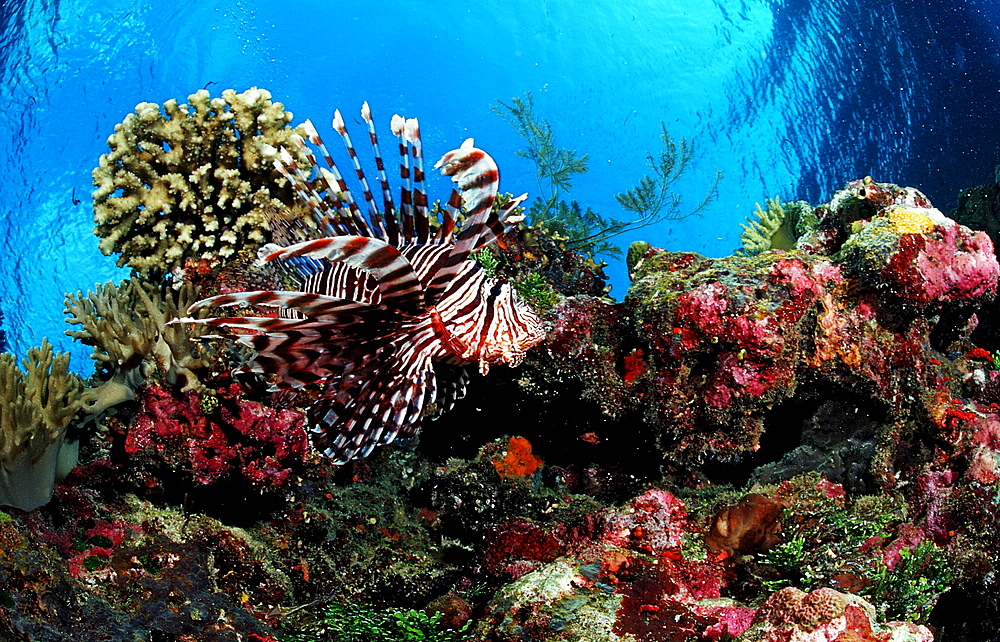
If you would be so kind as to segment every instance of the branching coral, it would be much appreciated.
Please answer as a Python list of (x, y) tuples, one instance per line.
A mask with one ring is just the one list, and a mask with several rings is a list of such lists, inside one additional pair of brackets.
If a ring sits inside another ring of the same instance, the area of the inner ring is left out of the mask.
[(174, 292), (166, 283), (159, 287), (133, 280), (123, 282), (120, 287), (110, 283), (97, 287), (97, 292), (70, 294), (66, 298), (67, 323), (81, 326), (81, 330), (67, 330), (65, 334), (94, 347), (92, 356), (102, 385), (88, 390), (83, 394), (84, 408), (90, 413), (96, 413), (123, 401), (134, 398), (134, 391), (149, 376), (172, 386), (180, 384), (182, 391), (201, 389), (201, 383), (196, 372), (207, 368), (211, 362), (210, 356), (201, 352), (203, 348), (192, 343), (191, 339), (200, 335), (204, 326), (185, 324), (168, 324), (199, 298), (193, 285), (185, 284)]
[(103, 155), (93, 173), (96, 234), (101, 237), (100, 248), (105, 254), (120, 253), (119, 266), (128, 265), (143, 275), (159, 275), (182, 269), (187, 259), (214, 261), (228, 258), (243, 248), (254, 249), (267, 241), (269, 212), (286, 209), (293, 218), (299, 206), (288, 183), (274, 170), (266, 146), (287, 148), (304, 168), (311, 165), (290, 137), (296, 132), (288, 126), (293, 116), (265, 90), (254, 88), (238, 94), (230, 88), (219, 98), (211, 98), (205, 89), (189, 96), (187, 105), (172, 99), (161, 105), (143, 102), (116, 127), (108, 142), (111, 151)]
[(68, 371), (69, 353), (54, 354), (50, 344), (44, 340), (40, 348), (30, 348), (21, 370), (11, 353), (0, 353), (0, 503), (30, 511), (47, 502), (51, 497), (57, 463), (63, 444), (67, 426), (81, 406), (82, 380)]

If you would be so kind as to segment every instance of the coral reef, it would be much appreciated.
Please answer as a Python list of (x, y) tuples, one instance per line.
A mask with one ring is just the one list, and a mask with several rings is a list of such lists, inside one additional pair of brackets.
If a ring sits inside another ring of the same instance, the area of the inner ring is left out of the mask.
[[(638, 242), (629, 247), (630, 292), (622, 303), (611, 302), (600, 266), (543, 225), (515, 227), (474, 258), (490, 277), (506, 277), (543, 319), (547, 335), (516, 371), (496, 364), (451, 411), (362, 459), (335, 468), (312, 451), (302, 419), (316, 391), (270, 392), (263, 377), (228, 372), (237, 359), (195, 323), (172, 324), (199, 296), (275, 286), (248, 264), (252, 249), (266, 240), (265, 218), (292, 201), (287, 185), (272, 172), (261, 150), (290, 137), (289, 114), (260, 89), (215, 99), (200, 91), (185, 104), (141, 105), (118, 129), (97, 173), (96, 211), (103, 248), (145, 277), (66, 297), (71, 336), (93, 347), (96, 372), (89, 390), (45, 344), (21, 368), (6, 354), (0, 362), (4, 391), (0, 456), (9, 513), (0, 513), (0, 634), (4, 639), (273, 640), (384, 639), (513, 641), (822, 640), (914, 641), (986, 638), (994, 622), (973, 623), (954, 614), (956, 604), (997, 605), (993, 579), (1000, 562), (1000, 374), (999, 339), (979, 322), (996, 293), (1000, 270), (990, 238), (940, 214), (918, 190), (861, 179), (818, 207), (769, 201), (745, 231), (743, 252), (715, 259)], [(642, 216), (655, 210), (657, 185), (669, 187), (668, 160), (683, 166), (687, 148), (664, 139), (665, 154), (622, 205)], [(59, 483), (51, 466), (77, 411), (91, 413), (81, 443), (82, 463)], [(557, 198), (552, 203), (602, 235), (612, 222)], [(511, 116), (543, 127), (534, 142), (560, 154), (528, 103), (514, 103)], [(985, 217), (992, 191), (962, 201)], [(34, 496), (10, 500), (30, 484)]]
[(75, 445), (66, 444), (66, 428), (81, 407), (82, 380), (68, 371), (69, 353), (55, 354), (47, 340), (39, 347), (30, 349), (20, 368), (14, 355), (6, 352), (0, 354), (0, 504), (30, 511), (49, 501), (61, 459), (70, 459), (62, 465), (71, 468), (75, 463)]
[(304, 168), (311, 164), (291, 139), (296, 130), (288, 126), (293, 116), (264, 89), (252, 88), (240, 94), (230, 88), (214, 99), (203, 89), (189, 96), (185, 105), (170, 99), (162, 105), (142, 103), (118, 125), (108, 140), (109, 152), (101, 156), (99, 166), (93, 171), (95, 233), (101, 238), (100, 247), (105, 254), (119, 254), (118, 265), (127, 265), (142, 275), (162, 275), (183, 270), (189, 261), (213, 263), (233, 257), (242, 250), (253, 250), (269, 240), (268, 216), (297, 218), (297, 204), (290, 187), (274, 169), (267, 148), (287, 148)]
[(67, 321), (70, 325), (80, 326), (80, 330), (66, 330), (67, 335), (93, 348), (97, 385), (84, 392), (83, 399), (85, 411), (95, 414), (124, 401), (134, 399), (135, 391), (148, 379), (179, 388), (184, 392), (203, 389), (199, 375), (213, 364), (212, 348), (207, 345), (197, 345), (192, 342), (205, 328), (195, 324), (172, 324), (198, 297), (198, 291), (193, 285), (185, 283), (175, 290), (167, 282), (158, 286), (133, 279), (118, 285), (111, 283), (97, 286), (96, 292), (69, 294), (65, 298)]
[(973, 307), (994, 296), (1000, 269), (988, 238), (946, 218), (915, 191), (862, 181), (839, 194), (823, 211), (815, 238), (842, 239), (830, 255), (797, 251), (708, 259), (695, 254), (648, 250), (642, 259), (626, 302), (648, 347), (646, 361), (652, 374), (645, 398), (645, 421), (660, 425), (661, 450), (680, 461), (695, 462), (707, 457), (721, 459), (758, 448), (768, 408), (792, 398), (801, 385), (822, 382), (886, 401), (895, 413), (910, 412), (903, 399), (921, 397), (927, 380), (922, 376), (926, 361), (974, 327)]
[(933, 634), (924, 627), (909, 623), (891, 622), (880, 626), (876, 621), (873, 607), (861, 598), (823, 587), (807, 594), (794, 588), (785, 588), (769, 597), (758, 610), (753, 623), (738, 639), (748, 642), (783, 640), (790, 642), (844, 639), (863, 640), (874, 642), (885, 641), (932, 642)]

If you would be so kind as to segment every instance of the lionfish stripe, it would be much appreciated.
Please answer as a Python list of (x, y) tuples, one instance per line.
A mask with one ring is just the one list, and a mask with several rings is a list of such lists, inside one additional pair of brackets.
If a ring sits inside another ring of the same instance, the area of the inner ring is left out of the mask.
[(361, 114), (368, 127), (369, 137), (373, 150), (375, 162), (383, 198), (385, 231), (386, 235), (384, 239), (395, 246), (399, 243), (399, 230), (396, 220), (395, 207), (393, 201), (390, 187), (383, 160), (378, 143), (377, 135), (369, 105), (366, 100), (362, 105)]
[[(336, 179), (320, 167), (319, 177), (324, 187), (325, 198), (320, 196), (313, 188), (306, 173), (301, 169), (287, 149), (281, 148), (279, 152), (279, 158), (273, 160), (273, 164), (292, 184), (297, 194), (314, 214), (321, 227), (327, 229), (329, 233), (356, 233), (353, 222), (339, 215), (339, 211), (348, 206), (337, 198), (337, 191), (333, 189), (332, 184)], [(295, 133), (292, 139), (314, 167), (318, 165), (315, 156), (302, 138)], [(307, 120), (303, 125), (311, 139), (320, 140), (311, 122)], [(334, 163), (323, 146), (323, 150), (328, 163)]]
[[(370, 315), (377, 312), (384, 315), (386, 311), (363, 302), (353, 301), (326, 295), (297, 292), (261, 291), (220, 295), (199, 301), (191, 305), (187, 311), (190, 316), (201, 310), (216, 307), (228, 307), (236, 305), (255, 305), (295, 310), (308, 317), (331, 321), (335, 319), (356, 317), (360, 315)], [(197, 323), (202, 323), (206, 320), (194, 319)], [(247, 317), (236, 317), (242, 319)]]
[(353, 227), (357, 234), (371, 236), (372, 232), (360, 211), (343, 176), (311, 121), (307, 120), (303, 125), (312, 143), (319, 147), (329, 168), (329, 173), (319, 166), (319, 173), (326, 185), (326, 194), (333, 199), (338, 199), (342, 196), (349, 212)]
[[(333, 122), (333, 127), (340, 134), (353, 165), (357, 177), (362, 187), (365, 200), (368, 207), (371, 222), (380, 239), (387, 241), (388, 237), (382, 219), (382, 214), (377, 205), (358, 157), (345, 123), (339, 110), (335, 110)], [(369, 232), (369, 236), (374, 235)]]
[(307, 275), (300, 286), (303, 291), (320, 293), (329, 296), (377, 304), (380, 298), (375, 279), (369, 274), (342, 263), (333, 263), (321, 262), (322, 268)]
[(297, 256), (303, 256), (335, 262), (342, 262), (372, 275), (377, 281), (383, 304), (390, 304), (401, 310), (416, 313), (423, 304), (423, 286), (409, 262), (395, 248), (380, 240), (362, 236), (340, 236), (308, 241), (285, 248), (275, 248), (266, 245), (263, 250), (268, 253), (262, 258), (265, 262)]
[(461, 211), (462, 201), (461, 193), (454, 189), (451, 192), (445, 207), (442, 212), (442, 221), (437, 233), (438, 243), (444, 244), (451, 242), (453, 233), (456, 226), (456, 222)]
[[(498, 190), (499, 173), (496, 164), (489, 155), (473, 146), (473, 139), (467, 139), (459, 149), (446, 153), (435, 165), (443, 175), (451, 176), (462, 195), (463, 205), (471, 220), (482, 214), (488, 215)], [(465, 233), (464, 229), (459, 235), (460, 242)]]
[(400, 200), (401, 205), (399, 226), (402, 234), (402, 243), (411, 243), (414, 231), (412, 196), (412, 180), (410, 172), (410, 165), (408, 147), (408, 142), (405, 136), (406, 120), (397, 114), (391, 118), (391, 132), (399, 139), (400, 171), (400, 177), (403, 181)]
[(433, 401), (436, 385), (434, 372), (426, 352), (411, 344), (383, 350), (377, 368), (370, 371), (371, 377), (363, 380), (359, 385), (342, 377), (332, 380), (310, 412), (317, 434), (313, 443), (337, 464), (368, 455), (375, 446), (388, 444), (401, 432), (408, 434), (415, 430), (428, 400)]
[(430, 235), (427, 202), (427, 197), (424, 186), (424, 176), (422, 143), (420, 135), (419, 123), (417, 119), (406, 119), (404, 123), (403, 137), (412, 147), (412, 153), (414, 160), (414, 212), (416, 243), (421, 244), (427, 244)]

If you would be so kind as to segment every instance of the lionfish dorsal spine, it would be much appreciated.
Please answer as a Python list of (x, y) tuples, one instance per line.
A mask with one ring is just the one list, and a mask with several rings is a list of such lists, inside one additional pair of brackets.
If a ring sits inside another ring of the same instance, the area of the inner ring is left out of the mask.
[(388, 238), (382, 219), (382, 214), (376, 202), (343, 118), (339, 110), (335, 110), (332, 126), (342, 139), (355, 171), (356, 176), (362, 187), (364, 198), (368, 208), (369, 218), (373, 227), (375, 228), (376, 234), (372, 234), (372, 230), (368, 230), (368, 236), (376, 236), (384, 240)]
[[(345, 204), (349, 216), (343, 217), (352, 234), (371, 236), (371, 231), (367, 222), (362, 215), (345, 179), (315, 127), (309, 119), (303, 123), (311, 142), (319, 148), (329, 169), (316, 165), (324, 183), (326, 196), (331, 199), (337, 209), (342, 210)], [(340, 115), (336, 112), (335, 118)]]
[(414, 223), (416, 240), (416, 244), (426, 244), (430, 237), (428, 210), (428, 201), (425, 189), (425, 178), (423, 166), (423, 151), (418, 119), (404, 119), (403, 137), (410, 146), (414, 162), (413, 167), (413, 181)]
[(399, 140), (399, 155), (400, 159), (399, 172), (402, 183), (400, 190), (400, 219), (399, 223), (402, 231), (402, 240), (403, 244), (411, 242), (414, 234), (414, 220), (412, 191), (413, 187), (412, 182), (408, 145), (404, 135), (405, 125), (405, 119), (397, 114), (392, 117), (390, 126), (393, 134)]
[[(319, 180), (324, 187), (321, 191), (325, 194), (325, 200), (333, 210), (324, 206), (323, 211), (328, 217), (330, 224), (338, 226), (345, 231), (338, 233), (357, 233), (350, 218), (341, 216), (341, 212), (349, 211), (349, 204), (341, 201), (339, 197), (340, 192), (334, 188), (335, 183), (339, 187), (338, 179), (340, 175), (333, 159), (312, 122), (308, 119), (301, 124), (310, 142), (319, 149), (324, 158), (325, 163), (333, 168), (333, 173), (323, 171), (311, 149), (301, 137), (295, 135), (293, 139), (314, 167), (318, 168)], [(307, 175), (300, 171), (298, 174), (311, 191), (315, 192), (310, 185)], [(348, 191), (345, 195), (346, 200), (352, 199)], [(288, 155), (286, 151), (282, 157), (283, 161)], [(316, 193), (317, 200), (322, 200)]]
[(362, 104), (361, 115), (367, 125), (383, 199), (385, 240), (393, 245), (400, 245), (399, 229), (396, 218), (395, 207), (392, 196), (392, 192), (381, 153), (376, 130), (368, 102), (366, 101)]
[[(339, 223), (339, 217), (330, 211), (330, 207), (309, 185), (308, 178), (288, 150), (281, 147), (277, 152), (278, 156), (273, 162), (274, 167), (287, 179), (300, 199), (304, 202), (317, 217), (320, 226), (326, 234), (335, 234), (350, 233), (347, 229)], [(294, 138), (305, 151), (310, 162), (315, 166), (315, 158), (299, 136)]]

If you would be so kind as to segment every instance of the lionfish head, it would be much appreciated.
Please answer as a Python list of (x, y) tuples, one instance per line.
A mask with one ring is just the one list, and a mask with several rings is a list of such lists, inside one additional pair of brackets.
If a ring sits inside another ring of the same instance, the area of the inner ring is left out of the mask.
[[(449, 329), (453, 337), (477, 337), (478, 341), (466, 346), (461, 356), (468, 361), (478, 362), (480, 372), (486, 375), (491, 365), (500, 364), (516, 366), (521, 363), (527, 351), (542, 341), (547, 334), (540, 319), (528, 303), (521, 299), (509, 282), (490, 278), (481, 287), (482, 304), (489, 314), (462, 318), (456, 315), (451, 321)], [(484, 323), (483, 316), (488, 316), (488, 322)]]

